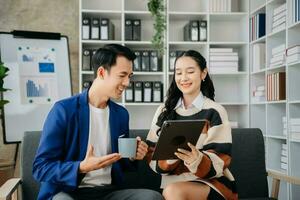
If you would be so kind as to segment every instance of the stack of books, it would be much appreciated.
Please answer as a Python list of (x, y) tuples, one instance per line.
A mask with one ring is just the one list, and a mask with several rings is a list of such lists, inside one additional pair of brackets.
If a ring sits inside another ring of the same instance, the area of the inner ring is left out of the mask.
[(250, 40), (253, 41), (254, 41), (260, 38), (261, 37), (265, 36), (266, 31), (266, 14), (264, 13), (259, 13), (250, 18)]
[(232, 0), (210, 0), (209, 3), (209, 8), (210, 12), (231, 12), (232, 10)]
[(252, 94), (252, 98), (253, 102), (261, 102), (265, 101), (265, 85), (258, 85), (260, 86), (256, 86), (253, 91)]
[(273, 10), (273, 19), (272, 28), (272, 32), (274, 32), (284, 29), (286, 26), (286, 15), (287, 17), (286, 12), (286, 3), (284, 3)]
[(266, 95), (267, 101), (274, 101), (285, 100), (286, 96), (286, 73), (284, 72), (274, 72), (276, 73), (268, 74), (267, 75), (266, 79), (267, 87), (267, 97)]
[(237, 52), (233, 52), (233, 48), (210, 48), (210, 54), (209, 59), (210, 63), (209, 68), (210, 73), (233, 73), (238, 72), (238, 60), (239, 60)]
[(294, 0), (292, 1), (293, 13), (293, 22), (295, 22), (295, 23), (299, 21), (300, 21), (300, 0)]
[(293, 63), (297, 63), (300, 62), (300, 45), (296, 45), (296, 46), (291, 47), (287, 49), (286, 54), (286, 62), (289, 64)]
[(265, 68), (266, 58), (265, 51), (266, 53), (265, 47), (265, 43), (257, 43), (253, 45), (253, 54), (252, 59), (253, 63), (252, 66), (253, 72), (256, 72), (264, 68)]
[(300, 118), (290, 118), (289, 125), (290, 123), (290, 134), (291, 138), (296, 140), (300, 140)]
[(288, 167), (288, 163), (287, 150), (287, 144), (282, 143), (281, 156), (281, 167), (280, 167), (283, 171), (287, 171)]
[(277, 46), (273, 48), (272, 49), (272, 53), (270, 61), (270, 63), (269, 67), (271, 68), (284, 65), (285, 55), (285, 44), (282, 44)]

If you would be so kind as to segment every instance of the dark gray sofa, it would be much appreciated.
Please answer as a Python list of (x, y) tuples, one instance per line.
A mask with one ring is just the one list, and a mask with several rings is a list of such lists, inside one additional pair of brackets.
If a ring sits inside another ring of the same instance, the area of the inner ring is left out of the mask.
[[(278, 197), (279, 185), (279, 181), (282, 180), (296, 184), (300, 184), (300, 180), (295, 178), (284, 175), (277, 172), (269, 172), (267, 173), (265, 165), (264, 140), (261, 131), (258, 129), (247, 128), (245, 129), (233, 129), (232, 133), (233, 137), (232, 158), (231, 170), (235, 177), (237, 184), (237, 188), (240, 199), (256, 199), (258, 200), (269, 199), (267, 177), (269, 175), (273, 177), (274, 183), (274, 189), (272, 192), (271, 196)], [(32, 178), (32, 162), (39, 142), (40, 132), (27, 132), (24, 136), (21, 153), (21, 178), (16, 178), (8, 180), (0, 189), (0, 198), (4, 199), (11, 195), (14, 190), (21, 186), (23, 199), (36, 199), (39, 186)], [(125, 174), (126, 182), (126, 186), (133, 188), (148, 188), (161, 191), (159, 187), (161, 178), (158, 174), (154, 173), (144, 161), (138, 161), (137, 165), (138, 169), (136, 172), (129, 172)], [(141, 136), (144, 140), (148, 131), (146, 130), (131, 130), (130, 133), (131, 137)]]

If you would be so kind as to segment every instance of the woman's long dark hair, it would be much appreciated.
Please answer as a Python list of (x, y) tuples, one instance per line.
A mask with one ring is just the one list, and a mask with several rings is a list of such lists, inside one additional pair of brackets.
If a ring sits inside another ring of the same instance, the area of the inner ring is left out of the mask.
[[(183, 94), (182, 93), (178, 88), (175, 81), (175, 70), (174, 73), (171, 84), (168, 90), (167, 95), (167, 99), (165, 103), (165, 107), (164, 111), (160, 116), (158, 120), (162, 122), (168, 119), (173, 119), (173, 115), (174, 113), (173, 111), (178, 101)], [(174, 65), (175, 65), (178, 59), (185, 56), (190, 57), (196, 62), (202, 72), (206, 67), (207, 67), (205, 58), (198, 52), (193, 50), (184, 51), (181, 55), (176, 58)], [(202, 81), (200, 90), (204, 96), (208, 97), (212, 100), (214, 100), (215, 95), (215, 91), (212, 80), (211, 79), (208, 73), (207, 74), (204, 80)]]

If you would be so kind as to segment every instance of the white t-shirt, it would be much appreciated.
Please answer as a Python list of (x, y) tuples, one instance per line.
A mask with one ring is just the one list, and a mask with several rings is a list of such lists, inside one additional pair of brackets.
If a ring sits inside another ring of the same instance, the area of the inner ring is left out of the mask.
[[(88, 142), (88, 146), (91, 144), (94, 148), (94, 156), (102, 156), (107, 155), (111, 153), (111, 141), (110, 137), (109, 116), (109, 107), (102, 109), (97, 108), (89, 104), (90, 113), (89, 136)], [(108, 167), (92, 171), (87, 173), (83, 179), (79, 187), (88, 187), (99, 186), (107, 184), (111, 184), (111, 165)]]

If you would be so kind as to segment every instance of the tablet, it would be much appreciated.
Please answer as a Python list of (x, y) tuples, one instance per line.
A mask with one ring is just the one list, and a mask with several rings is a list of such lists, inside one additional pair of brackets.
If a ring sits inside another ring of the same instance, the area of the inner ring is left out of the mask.
[(179, 159), (174, 154), (177, 150), (179, 148), (190, 150), (187, 144), (189, 142), (195, 146), (199, 138), (203, 128), (208, 120), (168, 120), (163, 123), (161, 133), (155, 148), (152, 160), (158, 160)]

